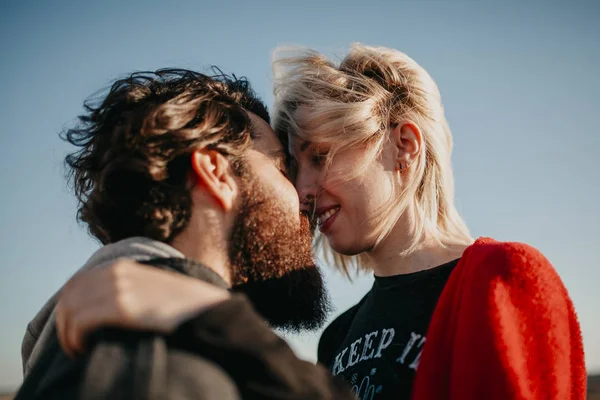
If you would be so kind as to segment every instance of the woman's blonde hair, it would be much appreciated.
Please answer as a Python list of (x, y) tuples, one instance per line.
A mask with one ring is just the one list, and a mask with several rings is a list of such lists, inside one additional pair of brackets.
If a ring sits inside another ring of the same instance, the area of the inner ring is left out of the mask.
[[(365, 156), (348, 175), (358, 175), (366, 165), (380, 155), (391, 128), (406, 120), (412, 121), (420, 128), (422, 137), (422, 151), (410, 166), (412, 179), (398, 195), (389, 201), (377, 222), (379, 227), (375, 245), (387, 235), (403, 213), (410, 209), (412, 217), (410, 223), (413, 242), (398, 251), (404, 255), (412, 254), (426, 239), (442, 246), (467, 245), (473, 242), (466, 225), (454, 206), (454, 187), (451, 163), (452, 135), (446, 120), (439, 90), (431, 76), (413, 60), (403, 53), (392, 49), (353, 44), (349, 52), (337, 66), (323, 55), (313, 50), (287, 47), (275, 49), (273, 62), (275, 106), (274, 128), (284, 142), (290, 134), (328, 149), (327, 166), (338, 152), (358, 145), (366, 148)], [(319, 234), (316, 242), (318, 247), (322, 246), (327, 258), (348, 274), (350, 265), (354, 264), (359, 268), (368, 268), (365, 256), (349, 257), (334, 253)], [(302, 106), (302, 118), (297, 114)]]

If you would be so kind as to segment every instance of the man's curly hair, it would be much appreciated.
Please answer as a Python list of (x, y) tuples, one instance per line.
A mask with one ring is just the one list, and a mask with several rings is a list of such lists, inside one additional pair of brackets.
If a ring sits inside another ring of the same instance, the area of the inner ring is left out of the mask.
[(62, 133), (61, 137), (79, 149), (66, 157), (69, 178), (79, 203), (77, 219), (86, 224), (91, 234), (106, 244), (134, 236), (143, 236), (168, 243), (185, 228), (190, 218), (192, 202), (187, 178), (191, 167), (191, 155), (194, 150), (202, 148), (215, 149), (229, 158), (235, 170), (239, 170), (242, 153), (251, 145), (251, 123), (246, 111), (250, 111), (269, 122), (269, 115), (265, 106), (255, 94), (247, 80), (226, 75), (215, 67), (211, 76), (183, 69), (162, 69), (155, 72), (137, 72), (124, 79), (115, 81), (107, 95), (98, 101), (91, 99), (83, 103), (86, 113), (79, 117), (79, 125)]

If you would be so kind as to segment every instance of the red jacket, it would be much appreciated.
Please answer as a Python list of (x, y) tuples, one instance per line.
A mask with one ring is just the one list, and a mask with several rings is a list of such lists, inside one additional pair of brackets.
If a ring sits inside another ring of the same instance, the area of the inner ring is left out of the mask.
[(586, 374), (581, 333), (573, 305), (563, 284), (551, 264), (540, 252), (529, 246), (517, 243), (502, 243), (483, 237), (468, 248), (448, 280), (431, 320), (426, 342), (416, 376), (413, 392), (413, 400), (481, 400), (546, 399), (551, 400), (586, 399)]

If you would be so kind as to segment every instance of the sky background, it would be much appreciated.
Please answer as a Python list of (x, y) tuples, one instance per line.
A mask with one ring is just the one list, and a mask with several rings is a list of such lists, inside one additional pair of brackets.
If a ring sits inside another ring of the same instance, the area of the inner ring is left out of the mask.
[[(458, 207), (474, 235), (528, 243), (540, 249), (555, 265), (574, 301), (582, 326), (589, 370), (600, 372), (600, 243), (598, 201), (600, 197), (600, 133), (598, 127), (600, 83), (600, 1), (551, 2), (469, 1), (255, 1), (251, 2), (77, 1), (4, 1), (0, 2), (0, 251), (2, 258), (0, 265), (0, 388), (14, 389), (21, 381), (20, 343), (27, 324), (50, 295), (55, 292), (98, 246), (75, 221), (76, 204), (65, 184), (63, 158), (70, 148), (57, 135), (82, 112), (82, 100), (128, 72), (171, 66), (202, 70), (214, 63), (229, 72), (247, 76), (266, 103), (272, 104), (270, 54), (277, 45), (298, 44), (316, 48), (330, 55), (343, 55), (351, 42), (392, 47), (405, 52), (426, 68), (438, 83), (455, 140), (453, 157)], [(364, 276), (352, 283), (328, 269), (326, 274), (337, 314), (357, 302), (369, 288), (373, 278)], [(300, 356), (314, 361), (318, 333), (288, 338)]]

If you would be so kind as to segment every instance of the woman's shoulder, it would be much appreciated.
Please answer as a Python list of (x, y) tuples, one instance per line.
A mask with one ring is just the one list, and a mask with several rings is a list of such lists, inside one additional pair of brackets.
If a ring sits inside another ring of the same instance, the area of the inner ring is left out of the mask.
[(505, 242), (485, 237), (477, 239), (465, 252), (462, 261), (464, 274), (483, 279), (490, 279), (512, 285), (528, 286), (529, 284), (538, 285), (562, 286), (562, 282), (550, 261), (536, 248), (528, 244), (517, 242)]
[(346, 310), (332, 321), (324, 330), (320, 338), (318, 346), (318, 361), (326, 365), (329, 363), (331, 354), (338, 349), (334, 348), (337, 344), (341, 343), (347, 333), (358, 310), (364, 299), (363, 297), (360, 302)]
[(508, 257), (507, 261), (515, 257), (531, 259), (535, 259), (546, 262), (547, 261), (542, 253), (537, 249), (529, 244), (511, 241), (500, 241), (487, 237), (479, 237), (472, 245), (467, 248), (467, 252), (477, 252), (478, 254), (499, 256), (502, 257)]
[(350, 325), (351, 325), (355, 315), (359, 307), (362, 302), (362, 301), (358, 303), (342, 313), (332, 321), (329, 324), (325, 329), (321, 338), (322, 341), (325, 337), (336, 336), (341, 332), (346, 332)]

